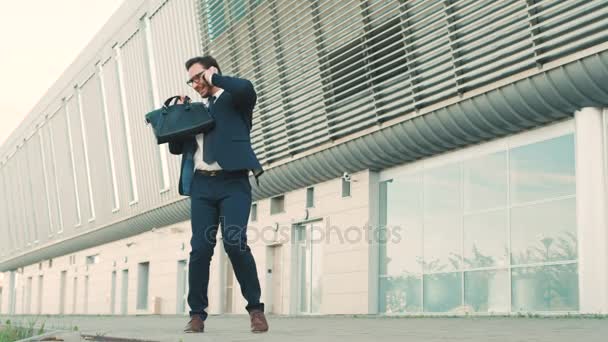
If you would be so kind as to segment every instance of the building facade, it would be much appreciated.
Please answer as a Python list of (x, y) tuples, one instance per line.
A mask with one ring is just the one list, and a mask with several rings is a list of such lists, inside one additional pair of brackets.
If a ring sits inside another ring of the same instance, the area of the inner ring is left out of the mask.
[[(165, 145), (157, 146), (143, 115), (176, 93), (197, 97), (185, 84), (184, 60), (196, 55), (211, 54), (218, 59), (223, 73), (251, 79), (258, 94), (251, 143), (266, 172), (254, 185), (248, 239), (257, 262), (267, 311), (280, 314), (427, 314), (608, 313), (607, 129), (608, 79), (608, 1), (604, 0), (338, 0), (141, 0), (125, 2), (61, 78), (56, 82), (0, 150), (0, 271), (5, 273), (0, 312), (15, 314), (187, 314), (187, 269), (190, 233), (188, 199), (178, 195), (179, 158), (169, 154)], [(211, 264), (210, 313), (245, 313), (245, 305), (228, 259), (219, 243)]]

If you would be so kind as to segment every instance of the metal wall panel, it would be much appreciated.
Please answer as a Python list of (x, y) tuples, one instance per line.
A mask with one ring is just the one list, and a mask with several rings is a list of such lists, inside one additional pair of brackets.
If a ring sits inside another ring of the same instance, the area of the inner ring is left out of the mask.
[(56, 175), (55, 157), (53, 148), (54, 144), (51, 125), (53, 120), (51, 119), (39, 130), (40, 152), (39, 163), (43, 166), (42, 170), (44, 174), (42, 188), (44, 191), (44, 198), (47, 208), (49, 224), (49, 236), (55, 234), (61, 230), (60, 210), (60, 206), (58, 198), (58, 193), (55, 185)]
[(32, 149), (35, 145), (39, 146), (37, 134), (34, 134), (29, 140), (25, 142), (20, 151), (19, 160), (20, 158), (20, 175), (22, 204), (26, 217), (25, 223), (29, 236), (29, 241), (34, 244), (40, 243), (41, 237), (41, 233), (38, 229), (38, 223), (41, 213), (45, 213), (45, 211), (40, 212), (41, 208), (44, 208), (44, 202), (40, 203), (39, 198), (45, 195), (43, 193), (37, 194), (35, 199), (34, 194), (42, 174), (41, 170), (41, 166), (39, 162), (35, 163), (30, 159), (33, 157)]
[[(58, 158), (56, 146), (57, 137), (56, 139), (58, 121), (60, 121), (64, 117), (58, 118), (64, 111), (63, 104), (53, 114), (47, 125), (47, 136), (48, 138), (46, 148), (48, 153), (45, 157), (45, 162), (47, 163), (48, 177), (47, 191), (48, 191), (51, 202), (52, 217), (54, 217), (53, 228), (55, 234), (63, 234), (64, 230), (64, 216), (61, 199), (60, 183), (60, 179), (64, 178), (58, 171)], [(65, 173), (67, 179), (68, 173)]]
[[(33, 234), (35, 239), (42, 243), (46, 241), (51, 233), (51, 225), (49, 205), (45, 183), (45, 177), (46, 161), (42, 160), (45, 152), (42, 148), (44, 143), (41, 139), (41, 134), (35, 134), (24, 144), (25, 160), (26, 167), (22, 172), (26, 186), (24, 197), (29, 204), (27, 209)], [(44, 128), (39, 131), (42, 135)]]
[(129, 214), (131, 209), (129, 203), (133, 201), (133, 197), (134, 185), (131, 180), (126, 130), (121, 104), (121, 97), (117, 63), (114, 56), (103, 65), (104, 86), (105, 88), (107, 112), (112, 137), (115, 168), (120, 208), (117, 214), (118, 217), (125, 217)]
[[(185, 83), (188, 74), (185, 68), (185, 62), (190, 58), (200, 55), (199, 39), (195, 13), (194, 1), (168, 1), (156, 10), (150, 18), (150, 27), (152, 39), (152, 51), (156, 65), (157, 81), (159, 98), (161, 102), (172, 96), (180, 94), (189, 96), (194, 101), (200, 101), (200, 95)], [(176, 181), (179, 177), (181, 157), (168, 154), (168, 162), (171, 182), (170, 186), (174, 190), (169, 198), (177, 198), (178, 194)]]
[(90, 171), (90, 178), (93, 197), (93, 201), (95, 208), (95, 227), (100, 222), (107, 222), (112, 218), (113, 200), (113, 190), (111, 174), (108, 141), (106, 134), (106, 123), (104, 117), (100, 80), (98, 74), (94, 74), (81, 88), (81, 97), (85, 131), (86, 132)]
[(29, 180), (27, 175), (29, 172), (27, 164), (27, 146), (25, 142), (24, 143), (15, 155), (15, 164), (13, 170), (13, 178), (16, 184), (15, 193), (16, 191), (16, 202), (17, 212), (20, 218), (17, 229), (21, 231), (25, 245), (29, 247), (36, 242), (36, 238), (33, 228), (32, 215), (30, 215), (31, 202), (30, 193), (31, 195)]
[(156, 203), (159, 196), (159, 192), (162, 188), (161, 168), (159, 152), (155, 139), (151, 130), (145, 123), (144, 116), (153, 106), (152, 97), (145, 53), (145, 38), (142, 30), (137, 30), (129, 40), (121, 47), (122, 67), (124, 74), (124, 85), (127, 96), (126, 100), (130, 120), (134, 159), (134, 165), (140, 191), (139, 197), (138, 210), (144, 210)]
[(63, 221), (63, 225), (64, 235), (70, 235), (74, 230), (75, 226), (79, 223), (78, 204), (77, 202), (76, 187), (74, 180), (75, 171), (70, 146), (70, 136), (68, 130), (68, 121), (66, 113), (66, 103), (63, 103), (61, 109), (52, 119), (50, 124), (53, 137), (54, 153), (53, 163), (57, 172), (56, 187), (57, 195), (61, 204), (61, 214)]
[(16, 163), (16, 159), (11, 159), (11, 162), (7, 163), (3, 170), (3, 180), (7, 195), (7, 202), (6, 202), (9, 220), (11, 227), (9, 228), (9, 232), (12, 238), (13, 244), (13, 251), (16, 252), (23, 247), (23, 236), (20, 227), (20, 214), (17, 209), (18, 194), (16, 192), (14, 173), (13, 171)]
[(4, 166), (0, 166), (0, 233), (3, 237), (0, 242), (1, 242), (0, 249), (0, 257), (4, 258), (5, 257), (13, 252), (15, 248), (12, 234), (11, 229), (10, 213), (8, 207), (8, 202), (11, 197), (5, 184), (5, 179), (6, 165), (2, 165)]
[(78, 230), (86, 229), (89, 225), (89, 221), (92, 217), (92, 209), (90, 205), (88, 184), (84, 146), (83, 133), (81, 129), (81, 119), (80, 110), (78, 102), (78, 96), (75, 89), (73, 96), (67, 102), (67, 115), (69, 126), (69, 131), (71, 138), (72, 155), (75, 172), (77, 189), (77, 196), (80, 209), (80, 221), (78, 226)]

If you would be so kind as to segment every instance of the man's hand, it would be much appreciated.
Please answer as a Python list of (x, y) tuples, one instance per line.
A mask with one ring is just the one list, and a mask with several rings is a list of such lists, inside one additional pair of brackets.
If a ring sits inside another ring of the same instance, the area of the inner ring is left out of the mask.
[(180, 96), (180, 97), (176, 102), (176, 104), (183, 104), (185, 100), (185, 96)]
[(213, 86), (212, 81), (212, 76), (218, 72), (217, 68), (213, 66), (204, 71), (203, 78), (209, 85)]

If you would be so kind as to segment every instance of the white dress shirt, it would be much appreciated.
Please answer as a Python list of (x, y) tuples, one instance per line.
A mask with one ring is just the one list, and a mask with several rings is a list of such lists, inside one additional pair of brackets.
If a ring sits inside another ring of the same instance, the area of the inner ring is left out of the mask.
[[(197, 148), (194, 155), (194, 170), (206, 170), (211, 171), (218, 170), (222, 170), (221, 166), (216, 161), (211, 164), (207, 164), (203, 159), (203, 147), (204, 135), (205, 134), (201, 133), (196, 136)], [(223, 89), (219, 89), (213, 96), (215, 97), (216, 102), (220, 96), (223, 92)], [(202, 102), (208, 107), (209, 100), (203, 97)]]

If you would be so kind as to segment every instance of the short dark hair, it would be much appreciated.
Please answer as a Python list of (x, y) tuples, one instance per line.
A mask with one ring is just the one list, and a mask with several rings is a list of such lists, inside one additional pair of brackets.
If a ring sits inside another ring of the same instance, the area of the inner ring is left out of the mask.
[(186, 61), (185, 66), (187, 71), (188, 70), (189, 70), (192, 65), (197, 64), (197, 63), (202, 65), (203, 67), (207, 69), (211, 67), (216, 67), (219, 73), (221, 74), (221, 70), (216, 60), (216, 59), (209, 55), (205, 56), (202, 56), (194, 57)]

